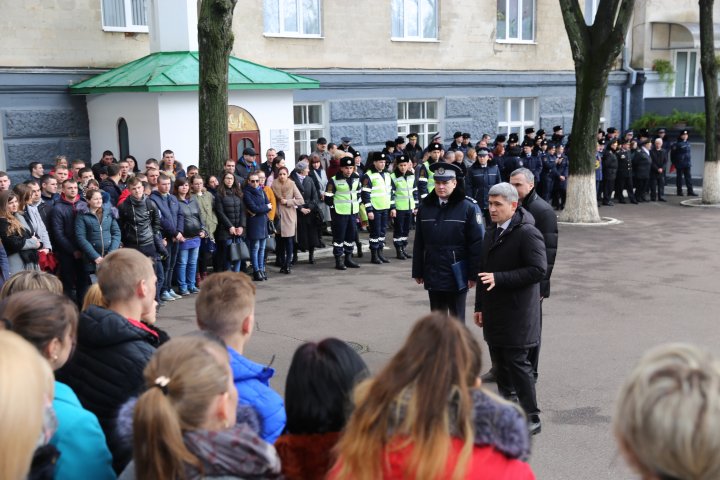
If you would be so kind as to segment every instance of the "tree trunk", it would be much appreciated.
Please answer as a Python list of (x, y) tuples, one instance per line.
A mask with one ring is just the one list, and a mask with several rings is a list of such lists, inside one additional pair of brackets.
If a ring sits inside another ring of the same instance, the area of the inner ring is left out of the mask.
[(596, 136), (606, 92), (609, 73), (623, 45), (632, 14), (634, 0), (600, 0), (593, 25), (586, 26), (582, 10), (577, 0), (559, 0), (566, 30), (570, 44), (576, 71), (576, 94), (569, 157), (569, 171), (567, 200), (565, 208), (559, 216), (559, 220), (574, 223), (596, 223), (601, 221), (598, 209), (595, 182), (595, 170)]
[(228, 111), (228, 80), (229, 58), (234, 42), (232, 27), (233, 13), (237, 0), (202, 0), (198, 22), (199, 61), (200, 65), (199, 82), (199, 170), (208, 176), (221, 171), (225, 162), (229, 157), (228, 125), (227, 121)]
[(720, 152), (720, 137), (718, 117), (719, 110), (718, 102), (717, 68), (715, 56), (714, 41), (713, 8), (714, 0), (699, 0), (701, 56), (702, 75), (705, 94), (704, 98), (706, 118), (705, 141), (705, 158), (703, 180), (702, 203), (707, 204), (720, 204), (720, 160), (717, 156)]

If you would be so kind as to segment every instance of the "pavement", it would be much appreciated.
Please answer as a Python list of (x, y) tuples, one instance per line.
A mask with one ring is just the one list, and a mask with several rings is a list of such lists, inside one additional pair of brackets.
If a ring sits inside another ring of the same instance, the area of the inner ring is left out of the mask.
[[(692, 208), (679, 204), (688, 197), (667, 196), (668, 202), (619, 205), (599, 209), (602, 216), (621, 220), (618, 225), (592, 226), (560, 225), (559, 252), (552, 277), (552, 294), (544, 303), (544, 325), (538, 394), (543, 430), (534, 440), (530, 463), (538, 479), (563, 480), (629, 479), (638, 478), (627, 469), (610, 432), (615, 399), (623, 380), (646, 349), (665, 342), (691, 342), (719, 353), (720, 257), (717, 251), (720, 232), (720, 209)], [(398, 261), (386, 250), (392, 263), (380, 266), (370, 264), (366, 253), (359, 270), (335, 271), (331, 257), (319, 258), (316, 265), (308, 265), (303, 256), (291, 275), (278, 274), (276, 267), (268, 267), (269, 281), (257, 284), (256, 329), (245, 353), (249, 358), (277, 369), (271, 385), (282, 394), (288, 368), (295, 349), (303, 342), (333, 336), (354, 343), (373, 372), (378, 371), (399, 348), (415, 320), (429, 311), (427, 293), (410, 278), (410, 260)], [(194, 295), (171, 303), (161, 309), (158, 324), (175, 336), (194, 330)], [(480, 328), (469, 326), (483, 346), (486, 366), (490, 364)], [(472, 298), (468, 298), (468, 312), (472, 312)]]

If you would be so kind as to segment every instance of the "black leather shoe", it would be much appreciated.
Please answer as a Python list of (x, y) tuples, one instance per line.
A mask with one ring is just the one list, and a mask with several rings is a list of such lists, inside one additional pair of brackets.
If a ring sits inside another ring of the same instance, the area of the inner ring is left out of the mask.
[(494, 368), (493, 368), (484, 374), (480, 377), (482, 381), (488, 383), (492, 383), (496, 382), (497, 378), (496, 377), (496, 372)]
[(267, 281), (268, 279), (267, 275), (265, 270), (263, 270), (260, 272), (262, 276), (264, 281)]
[(687, 194), (688, 197), (696, 197), (699, 195), (693, 192)]
[(666, 202), (668, 201), (664, 198), (659, 198), (658, 201), (662, 202)]
[(541, 423), (540, 419), (538, 415), (530, 415), (528, 418), (528, 429), (531, 436), (541, 433)]
[(259, 281), (263, 281), (264, 279), (260, 271), (254, 271), (253, 274), (253, 280), (257, 282)]

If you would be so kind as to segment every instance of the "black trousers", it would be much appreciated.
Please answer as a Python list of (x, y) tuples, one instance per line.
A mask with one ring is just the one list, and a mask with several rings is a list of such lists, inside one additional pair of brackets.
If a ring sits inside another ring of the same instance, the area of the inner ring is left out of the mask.
[(386, 229), (389, 219), (389, 210), (373, 210), (374, 219), (368, 220), (369, 224), (369, 241), (371, 250), (383, 250), (385, 243)]
[(627, 190), (628, 194), (628, 198), (632, 201), (635, 200), (633, 186), (632, 177), (628, 175), (626, 176), (618, 176), (615, 181), (615, 199), (618, 201), (623, 201), (624, 199), (623, 190)]
[(650, 179), (644, 179), (636, 178), (634, 179), (635, 193), (635, 198), (639, 200), (645, 199), (644, 198), (647, 193), (649, 180)]
[(84, 258), (76, 259), (71, 253), (70, 255), (56, 251), (57, 257), (59, 264), (59, 274), (61, 282), (63, 286), (63, 293), (80, 307), (82, 306), (85, 294), (91, 284), (90, 277), (86, 270)]
[(489, 345), (489, 351), (493, 364), (496, 368), (496, 379), (499, 393), (506, 399), (510, 398), (513, 387), (517, 395), (520, 405), (527, 415), (534, 415), (540, 412), (537, 405), (535, 385), (532, 366), (528, 356), (529, 348), (500, 347)]
[(428, 290), (430, 302), (431, 311), (438, 311), (438, 312), (454, 316), (459, 319), (462, 323), (465, 323), (465, 315), (467, 291), (459, 292), (452, 292), (434, 291)]
[(651, 174), (649, 182), (650, 197), (652, 201), (653, 200), (664, 198), (665, 178), (664, 174)]
[(394, 246), (408, 246), (408, 237), (411, 225), (412, 217), (412, 210), (397, 210), (395, 220), (394, 218), (393, 239)]
[(677, 191), (678, 195), (682, 195), (682, 179), (684, 176), (684, 180), (687, 190), (687, 194), (693, 194), (693, 187), (691, 179), (691, 170), (690, 165), (686, 167), (680, 167), (676, 169), (676, 183)]
[(538, 375), (538, 370), (540, 350), (541, 346), (542, 326), (542, 305), (543, 299), (541, 299), (540, 304), (540, 338), (538, 342), (537, 346), (529, 348), (528, 359), (529, 359), (533, 369), (533, 376), (535, 381), (537, 381)]
[(343, 215), (337, 214), (333, 211), (331, 227), (333, 236), (333, 254), (336, 258), (345, 254), (352, 254), (355, 245), (357, 234), (356, 220), (357, 214)]
[(612, 194), (614, 190), (615, 186), (615, 177), (604, 176), (603, 183), (603, 202), (606, 203), (612, 200)]

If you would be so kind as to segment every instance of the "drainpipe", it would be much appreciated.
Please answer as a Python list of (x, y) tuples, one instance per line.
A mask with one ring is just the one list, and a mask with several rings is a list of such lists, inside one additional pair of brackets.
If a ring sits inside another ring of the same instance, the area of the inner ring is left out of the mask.
[(628, 130), (630, 123), (630, 112), (631, 88), (637, 83), (637, 71), (630, 67), (629, 48), (626, 40), (626, 44), (623, 49), (622, 70), (629, 74), (627, 83), (625, 85), (625, 89), (623, 93), (623, 97), (624, 107), (622, 123), (623, 127), (623, 130)]

